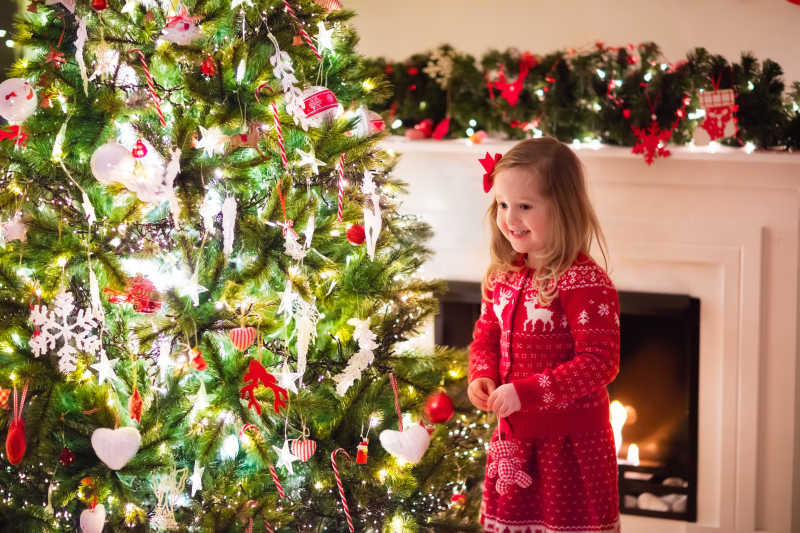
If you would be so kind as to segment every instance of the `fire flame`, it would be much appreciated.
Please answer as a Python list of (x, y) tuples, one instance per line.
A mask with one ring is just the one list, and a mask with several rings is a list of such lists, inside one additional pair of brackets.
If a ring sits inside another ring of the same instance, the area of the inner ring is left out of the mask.
[(610, 408), (611, 423), (614, 436), (617, 457), (619, 453), (622, 443), (622, 429), (627, 418), (627, 411), (621, 402), (616, 400), (611, 403)]
[(629, 445), (627, 455), (627, 462), (632, 465), (636, 466), (640, 466), (639, 453), (639, 449), (637, 444), (633, 443)]

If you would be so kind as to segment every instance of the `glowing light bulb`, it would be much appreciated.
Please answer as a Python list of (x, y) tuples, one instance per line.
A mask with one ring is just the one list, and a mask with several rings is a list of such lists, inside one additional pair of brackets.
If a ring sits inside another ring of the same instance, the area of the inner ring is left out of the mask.
[(229, 459), (233, 459), (238, 454), (239, 448), (239, 440), (236, 435), (231, 434), (224, 439), (220, 452), (220, 457), (224, 460)]

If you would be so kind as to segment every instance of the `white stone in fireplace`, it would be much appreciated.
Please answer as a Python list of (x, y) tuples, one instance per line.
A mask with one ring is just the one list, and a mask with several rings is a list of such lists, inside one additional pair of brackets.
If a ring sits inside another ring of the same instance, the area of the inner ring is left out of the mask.
[[(619, 290), (686, 294), (701, 299), (700, 316), (698, 518), (696, 523), (623, 515), (623, 532), (800, 532), (800, 445), (798, 357), (798, 262), (800, 255), (800, 155), (746, 153), (729, 149), (714, 155), (682, 148), (648, 166), (628, 149), (603, 147), (599, 150), (578, 150), (589, 180), (590, 193), (609, 244), (611, 277)], [(430, 244), (437, 254), (425, 267), (425, 276), (456, 280), (480, 281), (488, 260), (483, 215), (490, 199), (481, 188), (482, 171), (476, 159), (487, 151), (504, 153), (514, 144), (506, 141), (470, 147), (459, 141), (407, 141), (395, 137), (385, 142), (387, 148), (403, 154), (394, 175), (409, 183), (409, 194), (402, 211), (418, 214), (432, 225), (436, 234)]]

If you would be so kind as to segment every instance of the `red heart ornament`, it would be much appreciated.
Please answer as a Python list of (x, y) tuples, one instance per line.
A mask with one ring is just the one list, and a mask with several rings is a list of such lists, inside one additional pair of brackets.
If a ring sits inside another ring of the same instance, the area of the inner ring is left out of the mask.
[(230, 339), (234, 346), (241, 351), (245, 351), (254, 343), (256, 336), (256, 330), (252, 327), (239, 327), (241, 328), (236, 328), (230, 331)]
[(302, 439), (295, 439), (291, 441), (290, 449), (293, 455), (294, 455), (303, 461), (307, 461), (312, 457), (316, 450), (317, 445), (314, 440)]

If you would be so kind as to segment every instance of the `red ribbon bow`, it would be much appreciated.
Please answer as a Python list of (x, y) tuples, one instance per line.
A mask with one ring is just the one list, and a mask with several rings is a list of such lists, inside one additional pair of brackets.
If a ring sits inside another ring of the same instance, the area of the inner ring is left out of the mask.
[(496, 165), (502, 157), (502, 154), (496, 153), (493, 158), (488, 151), (484, 157), (479, 159), (480, 164), (482, 165), (486, 172), (483, 176), (483, 186), (484, 192), (488, 193), (491, 189), (493, 185), (491, 174), (493, 173)]
[(27, 136), (27, 134), (23, 131), (19, 125), (11, 125), (8, 130), (0, 130), (0, 141), (7, 139), (14, 140), (14, 144), (17, 146), (24, 146)]

